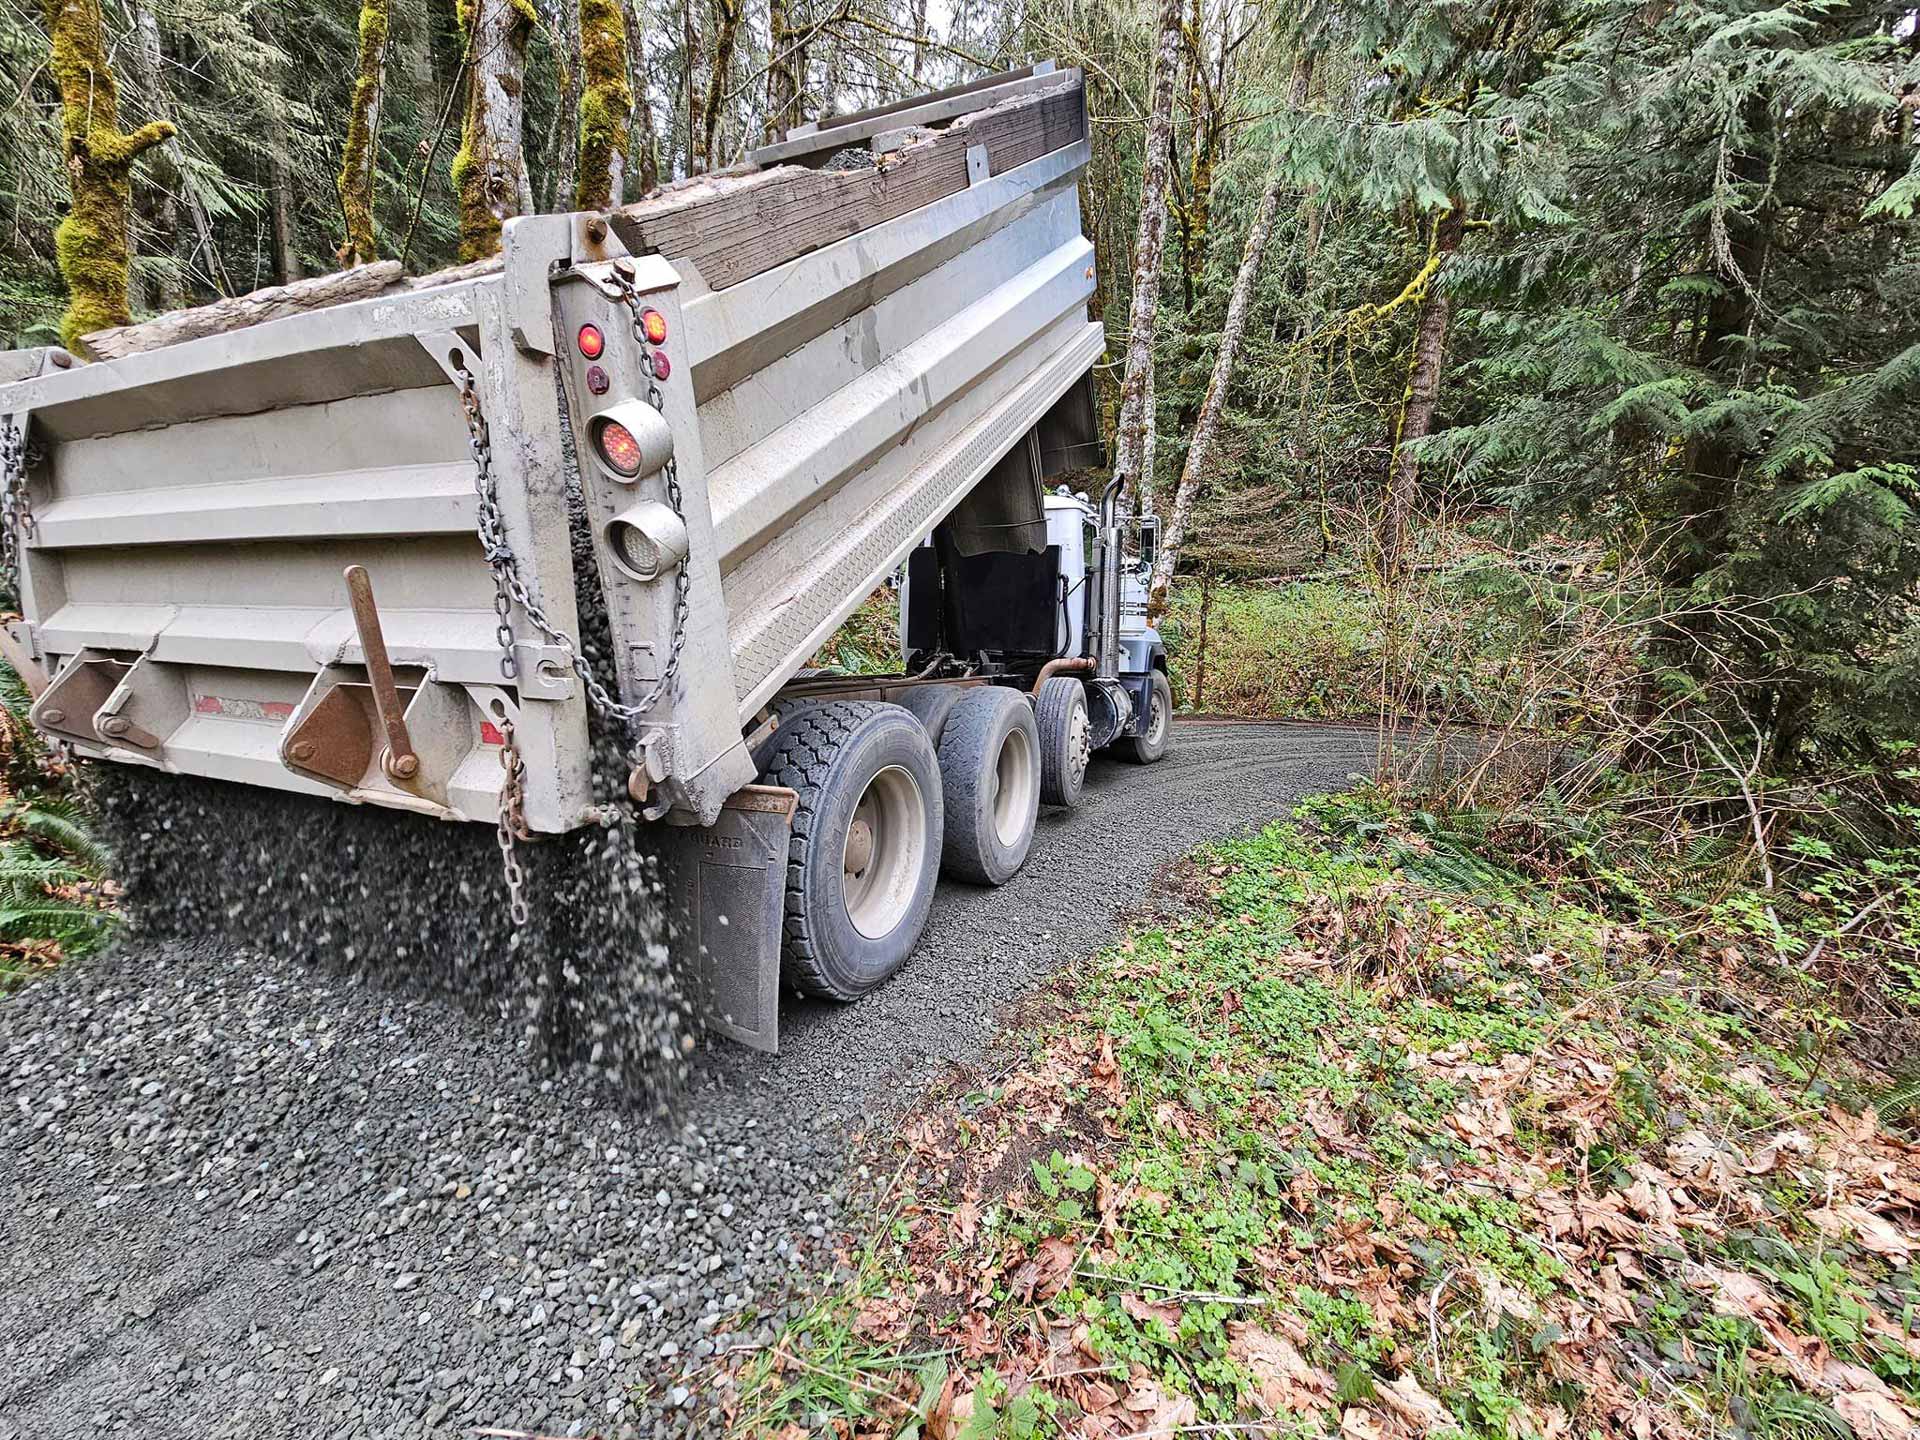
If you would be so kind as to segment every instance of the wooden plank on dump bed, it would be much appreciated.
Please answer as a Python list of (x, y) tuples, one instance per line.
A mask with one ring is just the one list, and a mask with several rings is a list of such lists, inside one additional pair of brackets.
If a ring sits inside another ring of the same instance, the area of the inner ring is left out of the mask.
[(615, 211), (610, 218), (623, 244), (634, 253), (658, 252), (671, 261), (692, 261), (710, 288), (719, 290), (968, 187), (967, 150), (984, 144), (994, 176), (1084, 138), (1083, 91), (1076, 78), (1054, 91), (968, 116), (930, 138), (905, 148), (884, 166), (848, 171), (824, 171), (792, 166), (741, 176), (717, 176)]

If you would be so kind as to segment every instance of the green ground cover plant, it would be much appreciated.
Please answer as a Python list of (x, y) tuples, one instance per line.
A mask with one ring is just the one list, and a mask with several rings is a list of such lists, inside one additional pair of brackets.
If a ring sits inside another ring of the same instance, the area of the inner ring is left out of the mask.
[[(1500, 831), (1402, 807), (1371, 790), (1308, 804), (1288, 823), (1201, 850), (1174, 878), (1173, 913), (1138, 927), (1061, 986), (997, 1071), (955, 1078), (877, 1144), (869, 1218), (848, 1238), (844, 1282), (739, 1370), (710, 1376), (740, 1435), (878, 1437), (1313, 1435), (1908, 1437), (1920, 1411), (1920, 1086), (1858, 1059), (1831, 989), (1758, 946), (1730, 894), (1702, 912), (1675, 890), (1638, 894), (1573, 871), (1549, 873), (1499, 846)], [(1837, 933), (1857, 899), (1837, 874), (1835, 896), (1789, 922), (1801, 944), (1845, 951), (1859, 932)]]

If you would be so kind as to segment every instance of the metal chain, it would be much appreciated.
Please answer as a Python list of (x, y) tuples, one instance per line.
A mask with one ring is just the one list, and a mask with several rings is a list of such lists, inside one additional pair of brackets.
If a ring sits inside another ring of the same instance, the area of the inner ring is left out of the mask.
[(20, 561), (22, 542), (34, 537), (36, 525), (25, 483), (27, 457), (24, 433), (8, 418), (0, 423), (0, 580), (17, 601), (20, 597)]
[[(683, 556), (675, 571), (675, 609), (668, 657), (654, 686), (638, 705), (642, 711), (650, 709), (671, 685), (679, 667), (686, 640), (690, 581), (687, 558)], [(646, 399), (656, 411), (663, 411), (665, 398), (653, 377), (651, 344), (645, 333), (641, 298), (629, 279), (616, 267), (611, 274), (627, 309), (634, 338), (650, 374)], [(670, 456), (662, 471), (668, 504), (676, 518), (685, 524), (683, 493), (678, 477), (677, 460)]]
[(527, 925), (531, 910), (525, 897), (525, 876), (517, 857), (517, 840), (528, 837), (523, 812), (524, 786), (524, 763), (518, 749), (512, 721), (503, 718), (500, 725), (504, 738), (500, 760), (505, 774), (501, 790), (496, 835), (507, 892), (510, 918), (516, 929)]
[[(676, 569), (675, 610), (668, 660), (654, 686), (633, 706), (614, 700), (576, 644), (547, 617), (521, 576), (517, 559), (507, 538), (491, 466), (490, 430), (481, 405), (475, 376), (463, 365), (455, 365), (475, 469), (476, 533), (495, 582), (496, 640), (501, 650), (500, 673), (511, 683), (520, 677), (511, 616), (516, 604), (536, 630), (564, 653), (595, 711), (610, 718), (629, 723), (650, 712), (672, 684), (685, 645), (689, 579), (684, 557)], [(512, 923), (518, 928), (528, 923), (530, 909), (525, 897), (525, 875), (517, 857), (517, 841), (530, 838), (523, 813), (525, 768), (511, 720), (501, 717), (502, 765), (506, 773), (500, 796), (497, 834)], [(682, 493), (675, 462), (670, 458), (663, 473), (670, 506), (684, 521)], [(622, 280), (637, 336), (645, 349), (645, 338), (635, 296)], [(648, 401), (659, 410), (665, 397), (650, 379)], [(6, 500), (11, 515), (11, 485)]]

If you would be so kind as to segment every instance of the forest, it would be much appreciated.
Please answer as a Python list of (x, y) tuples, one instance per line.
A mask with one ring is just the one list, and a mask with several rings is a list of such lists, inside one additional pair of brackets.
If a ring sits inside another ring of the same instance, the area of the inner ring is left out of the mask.
[[(731, 164), (790, 125), (1046, 57), (1086, 71), (1094, 144), (1081, 198), (1110, 346), (1098, 374), (1115, 467), (1166, 518), (1152, 601), (1173, 647), (1178, 701), (1198, 711), (1479, 725), (1496, 755), (1452, 774), (1411, 745), (1396, 777), (1463, 807), (1546, 797), (1555, 813), (1603, 814), (1668, 855), (1706, 847), (1791, 894), (1775, 871), (1821, 847), (1909, 867), (1920, 709), (1920, 217), (1920, 42), (1913, 11), (1892, 4), (1718, 0), (1269, 5), (1239, 0), (766, 0), (175, 1), (49, 0), (0, 10), (8, 114), (0, 139), (8, 223), (0, 242), (0, 333), (11, 346), (57, 343), (169, 311), (366, 263), (422, 272), (487, 257), (511, 215), (615, 203)], [(1903, 907), (1869, 900), (1884, 927)]]
[[(1141, 923), (1059, 981), (995, 1080), (921, 1105), (872, 1172), (894, 1177), (834, 1293), (713, 1382), (737, 1434), (963, 1439), (1233, 1433), (1431, 1434), (1908, 1437), (1920, 1408), (1920, 1178), (1920, 68), (1920, 10), (1856, 0), (0, 0), (0, 349), (50, 345), (105, 359), (118, 326), (366, 265), (414, 274), (488, 260), (514, 216), (611, 206), (733, 166), (793, 125), (1047, 59), (1085, 72), (1093, 150), (1079, 196), (1108, 344), (1096, 381), (1113, 470), (1165, 526), (1148, 593), (1186, 714), (1360, 725), (1379, 737), (1379, 767), (1259, 834), (1213, 838), (1170, 877), (1183, 918)], [(0, 992), (101, 941), (117, 921), (111, 858), (88, 832), (85, 781), (35, 737), (15, 678), (0, 681)], [(899, 653), (882, 591), (815, 662), (871, 669)]]
[(1268, 5), (1236, 0), (959, 0), (680, 0), (361, 0), (52, 0), (0, 9), (0, 60), (10, 101), (0, 140), (8, 223), (0, 243), (0, 332), (13, 347), (62, 342), (84, 354), (103, 328), (344, 268), (395, 262), (412, 273), (487, 258), (511, 215), (614, 203), (729, 165), (800, 119), (875, 103), (1044, 57), (1085, 69), (1095, 143), (1081, 198), (1110, 346), (1098, 374), (1115, 469), (1166, 518), (1152, 601), (1174, 648), (1178, 700), (1198, 711), (1479, 725), (1515, 758), (1436, 777), (1430, 755), (1399, 767), (1454, 805), (1503, 804), (1542, 786), (1556, 812), (1606, 813), (1665, 850), (1720, 843), (1772, 884), (1784, 858), (1837, 843), (1851, 856), (1910, 856), (1920, 671), (1920, 217), (1920, 42), (1913, 11), (1894, 4), (1720, 0)]

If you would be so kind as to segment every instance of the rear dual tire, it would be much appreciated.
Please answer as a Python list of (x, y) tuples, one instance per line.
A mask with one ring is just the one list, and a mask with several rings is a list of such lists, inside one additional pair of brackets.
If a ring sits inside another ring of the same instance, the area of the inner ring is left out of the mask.
[(938, 754), (944, 789), (945, 823), (944, 870), (950, 877), (995, 887), (1011, 879), (1024, 865), (1032, 844), (1040, 797), (1041, 766), (1039, 732), (1032, 705), (1019, 692), (994, 685), (966, 688), (952, 705), (941, 728)]
[(921, 723), (897, 705), (841, 700), (804, 705), (786, 714), (764, 755), (762, 780), (794, 789), (798, 798), (788, 852), (782, 960), (783, 979), (805, 994), (853, 1001), (882, 983), (907, 959), (925, 927), (941, 862), (945, 824), (940, 763)]

